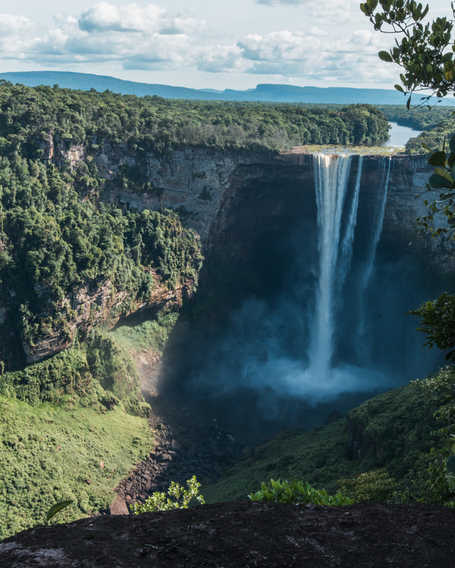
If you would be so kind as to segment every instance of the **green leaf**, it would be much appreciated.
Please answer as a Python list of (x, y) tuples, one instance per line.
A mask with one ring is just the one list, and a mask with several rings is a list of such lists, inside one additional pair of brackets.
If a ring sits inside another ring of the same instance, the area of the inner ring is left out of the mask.
[(380, 51), (378, 54), (379, 58), (384, 61), (387, 62), (393, 62), (392, 56), (391, 56), (389, 52), (385, 51)]
[(437, 166), (442, 166), (444, 167), (446, 163), (446, 153), (442, 151), (436, 151), (429, 157), (428, 161), (430, 165)]
[(394, 87), (397, 91), (399, 91), (403, 93), (405, 93), (405, 92), (401, 85), (397, 84), (395, 84)]
[(66, 500), (58, 503), (52, 506), (49, 510), (46, 516), (46, 521), (48, 522), (57, 514), (61, 511), (66, 508), (74, 502), (70, 500)]

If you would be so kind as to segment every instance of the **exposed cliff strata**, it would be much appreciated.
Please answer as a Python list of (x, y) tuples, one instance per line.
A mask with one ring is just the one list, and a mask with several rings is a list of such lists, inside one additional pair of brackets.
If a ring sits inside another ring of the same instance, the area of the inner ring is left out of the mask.
[[(139, 194), (119, 187), (114, 183), (108, 185), (104, 197), (136, 209), (161, 210), (165, 208), (176, 209), (181, 213), (187, 225), (196, 230), (205, 246), (209, 244), (211, 234), (222, 229), (224, 224), (229, 222), (226, 215), (235, 193), (245, 191), (260, 191), (260, 183), (274, 183), (277, 188), (276, 201), (279, 208), (279, 201), (290, 197), (280, 189), (284, 181), (288, 187), (289, 175), (295, 176), (294, 183), (300, 185), (300, 191), (308, 192), (309, 199), (313, 199), (313, 182), (312, 157), (308, 154), (291, 154), (279, 155), (269, 152), (226, 151), (203, 148), (186, 147), (161, 155), (150, 153), (141, 161), (124, 146), (105, 144), (101, 152), (94, 157), (100, 173), (112, 181), (121, 167), (126, 164), (131, 167), (143, 168), (153, 191)], [(452, 271), (455, 267), (452, 241), (443, 235), (433, 239), (419, 232), (415, 218), (426, 215), (425, 200), (434, 201), (439, 193), (427, 191), (426, 187), (431, 170), (425, 157), (418, 156), (396, 155), (391, 158), (391, 173), (389, 193), (384, 222), (384, 233), (386, 238), (396, 239), (397, 246), (417, 247), (428, 254), (428, 259), (444, 271)], [(379, 156), (366, 156), (361, 192), (374, 192), (381, 181), (378, 177), (381, 162), (386, 158)], [(64, 153), (65, 160), (73, 167), (84, 158), (83, 148), (75, 147)], [(436, 218), (436, 226), (444, 226), (444, 218)], [(258, 184), (252, 189), (255, 180)]]
[[(442, 234), (437, 237), (432, 237), (418, 226), (416, 219), (423, 217), (429, 213), (424, 201), (433, 202), (439, 198), (439, 191), (428, 191), (427, 186), (432, 170), (425, 157), (413, 156), (396, 156), (392, 160), (390, 188), (384, 223), (384, 238), (396, 241), (396, 247), (404, 246), (420, 250), (425, 257), (438, 269), (443, 272), (450, 272), (455, 270), (455, 242), (448, 234)], [(437, 215), (434, 220), (435, 228), (447, 228), (447, 221), (444, 215)]]
[(182, 304), (183, 297), (191, 294), (192, 286), (191, 281), (173, 290), (159, 283), (158, 275), (154, 274), (157, 285), (147, 302), (132, 301), (127, 291), (117, 291), (111, 281), (105, 281), (92, 290), (85, 286), (74, 292), (71, 297), (64, 298), (61, 303), (60, 308), (61, 313), (70, 314), (65, 323), (60, 325), (56, 328), (41, 322), (39, 332), (33, 337), (24, 337), (22, 342), (27, 364), (34, 363), (70, 347), (73, 343), (78, 331), (87, 332), (98, 325), (103, 325), (109, 328), (114, 327), (120, 319), (126, 317), (148, 306), (152, 305), (157, 309), (174, 306), (178, 309)]

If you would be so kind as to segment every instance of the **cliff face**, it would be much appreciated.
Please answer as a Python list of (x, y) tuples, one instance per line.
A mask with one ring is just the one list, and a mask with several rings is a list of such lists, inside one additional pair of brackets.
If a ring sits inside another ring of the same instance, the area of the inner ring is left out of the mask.
[[(177, 210), (185, 224), (199, 233), (206, 255), (226, 266), (233, 262), (248, 271), (251, 257), (258, 254), (262, 236), (281, 235), (291, 224), (304, 223), (309, 240), (314, 238), (315, 220), (313, 157), (309, 154), (277, 155), (268, 151), (256, 152), (184, 147), (162, 155), (150, 152), (137, 154), (124, 145), (105, 142), (91, 158), (106, 181), (101, 198), (134, 209), (162, 210), (168, 208)], [(425, 199), (432, 201), (437, 194), (424, 190), (431, 170), (423, 157), (394, 156), (391, 162), (389, 195), (385, 214), (383, 237), (390, 245), (420, 254), (441, 273), (453, 270), (455, 266), (452, 243), (445, 237), (432, 238), (418, 233), (415, 217), (426, 215)], [(86, 329), (102, 323), (115, 324), (120, 317), (131, 313), (145, 306), (135, 304), (123, 309), (128, 300), (106, 281), (101, 283), (93, 290), (82, 288), (63, 300), (62, 310), (73, 314), (64, 329), (41, 329), (32, 341), (24, 340), (23, 345), (27, 363), (35, 362), (66, 348), (72, 343), (78, 329)], [(383, 181), (384, 157), (367, 156), (364, 161), (361, 193), (373, 200)], [(77, 145), (63, 151), (50, 137), (46, 153), (48, 160), (73, 170), (89, 159), (85, 148)], [(139, 173), (147, 182), (147, 191), (137, 192), (120, 182), (125, 168)], [(166, 291), (166, 302), (180, 302), (179, 293)], [(217, 276), (209, 268), (204, 282), (209, 286)], [(244, 274), (236, 281), (240, 287)], [(151, 298), (150, 303), (162, 301)]]
[[(145, 175), (153, 187), (151, 192), (139, 194), (112, 184), (107, 190), (104, 197), (136, 209), (175, 209), (182, 213), (186, 224), (198, 232), (206, 249), (210, 244), (231, 222), (232, 215), (248, 215), (252, 224), (259, 210), (263, 208), (261, 201), (264, 186), (275, 186), (274, 202), (267, 205), (278, 211), (285, 209), (284, 201), (296, 199), (296, 194), (304, 194), (305, 200), (313, 198), (314, 187), (312, 157), (308, 154), (296, 154), (278, 155), (268, 152), (227, 151), (190, 147), (179, 149), (162, 156), (149, 153), (141, 164), (126, 148), (105, 145), (95, 159), (100, 170), (108, 179), (113, 179), (123, 164), (147, 170)], [(420, 156), (392, 156), (391, 162), (389, 194), (384, 221), (384, 237), (395, 242), (397, 247), (405, 246), (419, 249), (440, 271), (452, 271), (455, 267), (453, 245), (446, 236), (432, 238), (419, 232), (416, 219), (426, 214), (425, 200), (431, 202), (437, 198), (437, 192), (427, 191), (426, 187), (431, 171), (425, 158)], [(366, 156), (364, 163), (364, 170), (361, 191), (373, 195), (384, 181), (381, 177), (385, 158), (378, 156)], [(65, 156), (73, 168), (83, 156), (81, 148), (73, 148)], [(248, 211), (230, 208), (234, 202), (251, 198), (252, 209)], [(446, 226), (442, 217), (435, 219), (436, 226)]]

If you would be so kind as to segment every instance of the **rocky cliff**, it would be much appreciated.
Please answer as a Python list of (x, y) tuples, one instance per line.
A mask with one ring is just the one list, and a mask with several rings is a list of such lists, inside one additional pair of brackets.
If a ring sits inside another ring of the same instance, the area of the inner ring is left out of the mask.
[[(238, 151), (186, 146), (163, 154), (133, 151), (125, 144), (116, 144), (106, 141), (98, 146), (95, 152), (79, 145), (63, 149), (50, 135), (43, 150), (48, 161), (55, 163), (60, 168), (72, 171), (94, 165), (104, 182), (100, 194), (101, 199), (119, 204), (125, 209), (176, 210), (185, 225), (199, 233), (206, 256), (217, 259), (225, 265), (242, 260), (238, 268), (246, 270), (265, 234), (279, 236), (291, 225), (304, 222), (309, 239), (314, 234), (315, 220), (313, 157), (309, 154), (279, 154), (268, 151)], [(441, 273), (453, 270), (455, 266), (452, 243), (445, 237), (432, 238), (419, 233), (415, 220), (426, 213), (425, 200), (432, 201), (437, 195), (425, 189), (430, 170), (424, 157), (395, 155), (391, 159), (389, 195), (385, 214), (383, 238), (390, 246), (419, 254)], [(102, 323), (115, 324), (120, 318), (157, 301), (133, 303), (125, 291), (117, 292), (109, 280), (75, 290), (72, 298), (63, 298), (61, 309), (71, 315), (64, 326), (57, 329), (44, 325), (32, 341), (24, 340), (23, 345), (27, 363), (35, 362), (70, 346), (78, 330)], [(365, 156), (361, 192), (371, 200), (384, 182), (383, 177), (385, 158), (381, 156)], [(165, 302), (181, 303), (181, 289), (173, 295), (160, 287), (155, 296), (166, 296)], [(208, 267), (208, 279), (217, 277), (218, 268), (212, 273)], [(189, 284), (184, 294), (191, 293)]]
[[(221, 150), (192, 147), (186, 147), (161, 155), (150, 153), (140, 160), (125, 147), (105, 144), (95, 158), (99, 170), (111, 183), (107, 184), (104, 198), (133, 208), (159, 210), (170, 208), (178, 211), (187, 225), (198, 232), (206, 249), (210, 246), (211, 239), (232, 221), (231, 215), (246, 215), (245, 211), (231, 209), (232, 202), (239, 200), (239, 195), (248, 193), (248, 198), (256, 199), (255, 209), (263, 207), (260, 201), (264, 193), (263, 186), (274, 186), (274, 203), (267, 204), (274, 209), (286, 209), (286, 201), (296, 199), (296, 194), (302, 194), (305, 200), (313, 200), (314, 185), (312, 158), (311, 154), (278, 154), (266, 151), (260, 152)], [(445, 237), (432, 238), (419, 232), (416, 220), (427, 213), (426, 200), (430, 202), (437, 198), (437, 192), (428, 191), (426, 187), (431, 171), (424, 156), (393, 155), (391, 159), (390, 184), (384, 223), (384, 237), (396, 240), (396, 246), (406, 246), (418, 248), (442, 271), (449, 271), (455, 268), (452, 243)], [(383, 156), (368, 155), (365, 159), (361, 191), (374, 194), (382, 180)], [(125, 165), (132, 168), (140, 169), (150, 184), (151, 189), (146, 192), (138, 193), (118, 183), (118, 172)], [(64, 158), (74, 168), (84, 157), (83, 149), (75, 147), (64, 153)], [(436, 218), (436, 226), (444, 226), (444, 218)], [(252, 210), (248, 214), (253, 224), (256, 211)], [(296, 203), (297, 209), (302, 204)]]

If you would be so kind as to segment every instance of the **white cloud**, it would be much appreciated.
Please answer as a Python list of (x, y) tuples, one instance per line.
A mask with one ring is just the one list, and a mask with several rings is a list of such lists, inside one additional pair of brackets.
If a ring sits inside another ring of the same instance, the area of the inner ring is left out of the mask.
[(32, 26), (32, 22), (28, 18), (20, 16), (9, 14), (0, 14), (0, 34), (4, 36), (7, 35), (12, 35), (24, 32), (28, 30)]
[[(81, 14), (57, 18), (45, 29), (39, 29), (27, 18), (0, 13), (0, 48), (3, 59), (27, 61), (29, 66), (36, 62), (39, 66), (83, 69), (97, 64), (100, 73), (105, 72), (107, 62), (109, 69), (203, 72), (226, 74), (233, 73), (244, 76), (257, 74), (274, 79), (304, 83), (339, 82), (358, 83), (366, 80), (373, 82), (380, 80), (392, 82), (392, 66), (379, 62), (377, 52), (386, 46), (389, 38), (376, 33), (367, 27), (352, 31), (346, 23), (337, 22), (329, 24), (323, 19), (305, 17), (300, 31), (283, 29), (266, 33), (252, 33), (236, 38), (229, 29), (230, 37), (208, 30), (204, 21), (184, 14), (176, 14), (150, 3), (142, 4), (131, 3), (118, 6), (107, 2), (101, 2)], [(341, 5), (350, 7), (350, 1), (328, 0), (324, 9)], [(302, 0), (301, 5), (317, 7), (322, 5), (314, 0)]]
[(197, 66), (199, 70), (215, 73), (226, 71), (245, 71), (248, 66), (243, 59), (243, 56), (241, 47), (237, 45), (217, 45), (211, 46), (201, 47), (197, 59)]
[(164, 11), (159, 7), (152, 4), (142, 7), (135, 4), (131, 4), (124, 6), (116, 6), (103, 1), (82, 14), (79, 19), (79, 28), (83, 31), (91, 33), (116, 31), (121, 32), (142, 31), (146, 30), (157, 31)]
[[(286, 4), (287, 5), (299, 5), (308, 3), (308, 0), (257, 0), (258, 5), (259, 4), (268, 5), (270, 6)], [(313, 0), (309, 0), (310, 2)]]
[(122, 6), (117, 6), (103, 1), (82, 14), (79, 19), (79, 28), (83, 31), (91, 33), (110, 32), (134, 32), (153, 33), (158, 32), (167, 35), (185, 34), (197, 30), (205, 25), (203, 21), (179, 16), (170, 16), (167, 11), (157, 5), (151, 4), (140, 6), (134, 3)]

